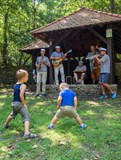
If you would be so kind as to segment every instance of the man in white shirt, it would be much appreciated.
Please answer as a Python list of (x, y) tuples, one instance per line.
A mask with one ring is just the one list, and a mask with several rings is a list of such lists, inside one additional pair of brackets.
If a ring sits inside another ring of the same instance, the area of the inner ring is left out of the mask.
[(40, 85), (42, 81), (42, 96), (46, 96), (46, 88), (47, 74), (47, 67), (50, 67), (50, 62), (48, 58), (48, 57), (45, 56), (45, 52), (46, 50), (45, 49), (41, 49), (40, 53), (41, 55), (42, 56), (37, 57), (35, 65), (36, 65), (37, 71), (37, 85), (35, 97), (39, 96), (40, 89)]

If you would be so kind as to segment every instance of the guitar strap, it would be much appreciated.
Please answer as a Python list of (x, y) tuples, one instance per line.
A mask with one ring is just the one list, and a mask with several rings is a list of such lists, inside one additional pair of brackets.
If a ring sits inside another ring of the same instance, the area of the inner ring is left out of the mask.
[(40, 63), (43, 61), (44, 57), (44, 55), (41, 59)]
[[(63, 60), (63, 55), (61, 51), (61, 57)], [(62, 63), (63, 62), (59, 63), (62, 64)]]
[(37, 69), (41, 70), (40, 69), (42, 65), (41, 66), (42, 60), (45, 58), (43, 57), (42, 57), (39, 63), (39, 68)]

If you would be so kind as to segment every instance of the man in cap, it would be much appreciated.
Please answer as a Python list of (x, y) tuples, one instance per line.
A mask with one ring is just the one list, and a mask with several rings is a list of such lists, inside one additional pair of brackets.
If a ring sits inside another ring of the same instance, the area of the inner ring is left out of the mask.
[(106, 88), (110, 91), (111, 95), (112, 100), (113, 99), (116, 98), (116, 93), (113, 92), (109, 84), (107, 83), (109, 83), (110, 75), (110, 59), (109, 55), (106, 54), (106, 51), (108, 51), (104, 48), (100, 47), (99, 50), (102, 57), (100, 60), (98, 57), (95, 57), (95, 60), (97, 60), (97, 62), (101, 65), (100, 70), (100, 74), (99, 83), (102, 91), (102, 95), (98, 98), (103, 99), (107, 98), (106, 91), (105, 93), (105, 88)]
[[(84, 80), (86, 71), (87, 69), (85, 65), (83, 65), (83, 61), (80, 61), (79, 60), (78, 65), (73, 72), (75, 80), (76, 80), (76, 84), (80, 84), (81, 83), (82, 84), (84, 84)], [(79, 83), (79, 81), (78, 79), (80, 79), (77, 77), (81, 76), (80, 81)]]
[[(55, 67), (54, 65), (54, 69), (55, 81), (56, 85), (59, 85), (59, 79), (58, 78), (59, 72), (60, 70), (61, 78), (61, 82), (65, 82), (64, 68), (61, 60), (59, 64), (59, 65)], [(52, 54), (50, 58), (52, 61), (59, 61), (59, 59), (63, 59), (62, 60), (67, 56), (62, 53), (64, 52), (61, 52), (61, 50), (60, 46), (56, 46), (55, 49), (55, 50)]]
[[(95, 82), (95, 74), (92, 72), (95, 71), (93, 67), (94, 67), (95, 61), (93, 57), (94, 57), (94, 56), (99, 54), (99, 52), (94, 44), (93, 43), (90, 47), (90, 53), (89, 51), (85, 59), (88, 60), (89, 60), (89, 67), (91, 75), (90, 75), (93, 82), (94, 84)], [(97, 82), (99, 80), (99, 76), (97, 77), (96, 75), (97, 79)], [(98, 66), (97, 67), (100, 65), (98, 64), (97, 63)], [(98, 75), (99, 75), (99, 74), (98, 73)], [(93, 76), (92, 77), (92, 75), (93, 75)]]
[(41, 49), (40, 52), (41, 56), (37, 57), (35, 65), (37, 69), (37, 85), (35, 97), (39, 96), (40, 90), (40, 85), (42, 81), (42, 96), (46, 96), (46, 88), (47, 74), (47, 67), (50, 67), (50, 62), (48, 58), (48, 57), (45, 56), (45, 52), (46, 50), (45, 49)]

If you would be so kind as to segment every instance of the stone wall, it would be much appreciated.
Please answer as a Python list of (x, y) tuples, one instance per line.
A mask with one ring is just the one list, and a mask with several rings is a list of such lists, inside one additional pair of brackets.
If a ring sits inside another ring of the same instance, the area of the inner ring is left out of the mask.
[(115, 68), (117, 81), (118, 84), (121, 84), (121, 63), (119, 62), (120, 63), (115, 63)]
[(32, 74), (32, 68), (28, 66), (27, 67), (25, 66), (16, 66), (18, 67), (14, 66), (9, 66), (5, 68), (0, 67), (0, 84), (12, 84), (16, 83), (16, 71), (19, 69), (24, 69), (28, 71), (29, 73), (29, 79), (28, 83), (30, 84), (33, 83)]
[[(82, 98), (87, 97), (85, 98), (93, 96), (96, 97), (96, 96), (98, 97), (101, 93), (101, 91), (99, 85), (82, 85), (84, 86), (80, 85), (70, 85), (70, 89), (74, 91), (75, 93), (76, 91), (76, 93), (79, 98), (84, 97)], [(55, 85), (47, 85), (47, 95), (48, 93), (50, 97), (54, 97), (53, 96), (57, 97), (59, 93), (59, 90), (57, 86)], [(114, 92), (117, 92), (117, 86), (116, 84), (112, 84), (111, 86)], [(106, 93), (109, 95), (109, 92)]]
[[(88, 85), (84, 84), (86, 85), (70, 85), (70, 89), (74, 91), (75, 93), (76, 91), (77, 96), (79, 99), (84, 98), (92, 97), (94, 98), (99, 97), (100, 93), (101, 95), (101, 90), (98, 84), (96, 85), (92, 84), (94, 85), (90, 84)], [(58, 86), (54, 85), (46, 85), (46, 92), (48, 97), (53, 98), (57, 98), (60, 91), (59, 90)], [(114, 84), (111, 84), (111, 89), (112, 87), (113, 91), (117, 93), (118, 91), (118, 85)], [(30, 91), (35, 92), (36, 90), (36, 86), (34, 85), (30, 85), (28, 88)], [(107, 93), (106, 93), (109, 97), (111, 96), (109, 92), (107, 90)]]

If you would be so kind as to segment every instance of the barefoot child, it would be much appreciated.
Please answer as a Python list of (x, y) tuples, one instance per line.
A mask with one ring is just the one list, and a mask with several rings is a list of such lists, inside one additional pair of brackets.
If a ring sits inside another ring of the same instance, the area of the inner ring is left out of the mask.
[(29, 132), (29, 124), (30, 126), (29, 119), (29, 115), (28, 110), (26, 105), (25, 96), (26, 85), (24, 83), (28, 81), (28, 75), (27, 71), (26, 71), (22, 69), (21, 69), (17, 71), (16, 75), (18, 82), (14, 85), (14, 89), (13, 102), (11, 103), (12, 111), (8, 117), (4, 125), (4, 128), (8, 128), (9, 126), (10, 121), (16, 117), (18, 113), (22, 116), (24, 124), (24, 138), (35, 138), (36, 136), (36, 135)]
[(57, 99), (57, 104), (58, 110), (51, 122), (48, 127), (50, 129), (54, 128), (54, 124), (57, 122), (60, 117), (69, 116), (67, 117), (75, 118), (78, 123), (79, 123), (81, 129), (82, 128), (86, 128), (86, 124), (83, 124), (81, 119), (76, 111), (77, 105), (77, 98), (75, 93), (69, 89), (69, 85), (66, 83), (61, 83), (59, 89), (60, 87), (61, 92), (59, 94), (58, 101)]

